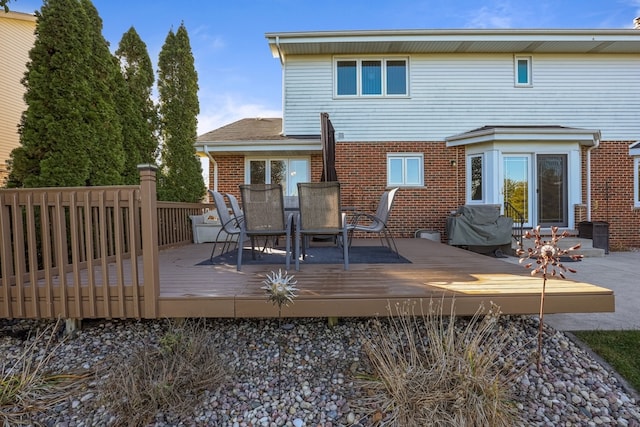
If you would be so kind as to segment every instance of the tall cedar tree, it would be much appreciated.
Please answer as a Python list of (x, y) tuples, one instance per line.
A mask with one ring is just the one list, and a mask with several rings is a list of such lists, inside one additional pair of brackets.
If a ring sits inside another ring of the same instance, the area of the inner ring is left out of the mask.
[(139, 184), (138, 164), (155, 164), (158, 147), (157, 130), (158, 121), (156, 108), (151, 97), (154, 81), (154, 74), (151, 61), (149, 57), (146, 44), (142, 41), (135, 29), (132, 27), (124, 33), (115, 54), (119, 61), (123, 82), (119, 90), (129, 93), (118, 96), (119, 112), (123, 125), (124, 148), (126, 155), (123, 179), (125, 184)]
[[(118, 93), (118, 79), (121, 75), (116, 59), (110, 52), (108, 43), (102, 35), (102, 22), (97, 10), (90, 0), (80, 0), (85, 10), (87, 18), (87, 26), (91, 39), (92, 54), (89, 59), (93, 75), (88, 81), (92, 88), (92, 97), (86, 109), (86, 119), (91, 126), (93, 133), (88, 145), (90, 162), (90, 173), (88, 185), (94, 185), (98, 186), (122, 184), (122, 177), (125, 161), (125, 153), (123, 147), (122, 127), (116, 106), (116, 93)], [(119, 93), (120, 97), (128, 95)]]
[(30, 52), (25, 76), (22, 81), (26, 88), (25, 97), (27, 108), (22, 117), (19, 131), (21, 146), (12, 151), (8, 186), (22, 187), (63, 186), (84, 186), (88, 180), (90, 163), (84, 145), (91, 135), (90, 128), (84, 119), (82, 109), (78, 108), (78, 101), (90, 98), (90, 90), (85, 77), (91, 73), (86, 59), (92, 53), (89, 37), (84, 27), (85, 13), (78, 0), (45, 0), (41, 10), (36, 12), (36, 40)]
[(194, 65), (194, 61), (186, 28), (183, 22), (175, 34), (170, 30), (159, 56), (158, 73), (158, 87), (159, 93), (162, 141), (162, 164), (158, 188), (159, 200), (189, 202), (199, 202), (206, 192), (202, 177), (202, 169), (194, 145), (197, 135), (197, 116), (199, 111), (197, 74)]
[(20, 146), (12, 152), (11, 167), (8, 185), (14, 187), (82, 186), (116, 184), (120, 182), (123, 160), (121, 127), (113, 105), (116, 64), (101, 33), (102, 24), (97, 12), (89, 0), (45, 0), (40, 12), (36, 12), (37, 19), (35, 44), (29, 54), (30, 58), (23, 82), (26, 88), (25, 97), (27, 108), (22, 117), (20, 127)]

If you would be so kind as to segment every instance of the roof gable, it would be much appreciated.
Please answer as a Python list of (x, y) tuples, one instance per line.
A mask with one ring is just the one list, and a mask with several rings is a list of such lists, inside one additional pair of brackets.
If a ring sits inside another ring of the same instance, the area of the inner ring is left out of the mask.
[(249, 153), (288, 153), (317, 152), (321, 151), (320, 135), (298, 136), (286, 136), (282, 134), (282, 118), (245, 118), (201, 135), (197, 138), (195, 146), (199, 152), (207, 153), (226, 154)]

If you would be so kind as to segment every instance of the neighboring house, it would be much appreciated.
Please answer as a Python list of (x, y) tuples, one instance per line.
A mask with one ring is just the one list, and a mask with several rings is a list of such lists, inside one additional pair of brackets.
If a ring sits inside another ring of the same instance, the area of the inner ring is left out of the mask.
[(6, 12), (0, 10), (0, 60), (2, 64), (0, 68), (0, 93), (2, 97), (0, 104), (0, 187), (4, 186), (7, 174), (6, 167), (6, 162), (9, 158), (10, 152), (19, 145), (18, 126), (20, 122), (22, 112), (27, 108), (23, 98), (25, 89), (21, 82), (26, 70), (26, 65), (29, 59), (29, 53), (35, 42), (36, 15), (14, 12)]
[(579, 221), (607, 221), (612, 248), (640, 247), (640, 55), (640, 30), (487, 30), (427, 30), (266, 33), (273, 55), (280, 60), (283, 70), (283, 128), (276, 119), (247, 119), (198, 137), (197, 148), (212, 159), (210, 187), (236, 192), (239, 182), (282, 180), (290, 194), (299, 176), (316, 181), (321, 174), (320, 113), (327, 112), (335, 129), (337, 174), (343, 189), (343, 204), (372, 211), (385, 188), (400, 186), (390, 225), (396, 234), (408, 237), (423, 229), (445, 231), (446, 217), (461, 204), (513, 204), (526, 218), (525, 226), (577, 230)]

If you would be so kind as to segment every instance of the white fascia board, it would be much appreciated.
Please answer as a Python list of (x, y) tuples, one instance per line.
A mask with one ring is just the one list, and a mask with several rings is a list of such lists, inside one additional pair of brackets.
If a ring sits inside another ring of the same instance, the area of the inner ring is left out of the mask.
[(569, 141), (578, 142), (582, 145), (589, 146), (598, 146), (600, 139), (600, 131), (596, 130), (569, 128), (548, 128), (525, 127), (521, 128), (490, 128), (452, 136), (445, 139), (447, 147), (461, 146), (491, 142), (520, 141), (552, 142), (563, 141)]
[(322, 143), (318, 140), (311, 140), (307, 141), (297, 140), (281, 140), (277, 141), (269, 140), (267, 141), (247, 141), (217, 142), (213, 143), (201, 142), (195, 144), (196, 151), (206, 153), (216, 154), (225, 153), (250, 153), (273, 152), (322, 152)]
[(629, 148), (629, 155), (632, 156), (640, 156), (640, 141), (636, 141), (636, 142), (630, 145)]

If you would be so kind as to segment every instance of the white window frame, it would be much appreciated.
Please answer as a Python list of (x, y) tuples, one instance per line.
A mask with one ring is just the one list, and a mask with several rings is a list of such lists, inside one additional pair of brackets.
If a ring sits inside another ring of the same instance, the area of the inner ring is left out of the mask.
[[(467, 155), (466, 170), (466, 177), (467, 175), (466, 185), (467, 203), (472, 204), (481, 204), (485, 203), (486, 195), (486, 165), (484, 153), (476, 153)], [(481, 185), (480, 189), (481, 193), (481, 200), (472, 200), (472, 192), (473, 188), (472, 183), (472, 166), (473, 158), (480, 158), (481, 162)]]
[(634, 157), (634, 208), (640, 208), (640, 157)]
[[(342, 56), (333, 58), (333, 66), (334, 98), (408, 98), (410, 93), (409, 85), (409, 68), (410, 66), (409, 57), (405, 56), (387, 56), (381, 57), (377, 56), (367, 57), (359, 57)], [(362, 63), (366, 61), (381, 61), (381, 94), (362, 94)], [(344, 61), (356, 61), (356, 94), (350, 94), (344, 95), (338, 94), (338, 63)], [(387, 63), (390, 61), (405, 61), (405, 93), (401, 94), (388, 94), (387, 85)]]
[[(532, 56), (514, 56), (514, 83), (516, 87), (533, 87), (532, 78)], [(519, 61), (526, 61), (527, 65), (527, 81), (524, 83), (519, 82)]]
[(265, 177), (266, 183), (271, 183), (271, 161), (286, 161), (287, 166), (286, 188), (282, 188), (285, 196), (293, 196), (297, 195), (297, 186), (290, 185), (289, 174), (291, 173), (290, 162), (293, 160), (304, 160), (307, 164), (307, 173), (308, 181), (311, 181), (311, 160), (309, 156), (258, 156), (254, 157), (245, 157), (245, 163), (244, 184), (250, 184), (250, 174), (251, 170), (250, 165), (252, 161), (261, 161), (266, 162), (265, 171)]
[[(387, 153), (387, 186), (392, 187), (424, 187), (424, 155), (421, 153)], [(417, 159), (419, 166), (419, 175), (418, 182), (407, 182), (407, 171), (406, 164), (408, 159)], [(391, 182), (391, 159), (402, 159), (402, 182)]]

